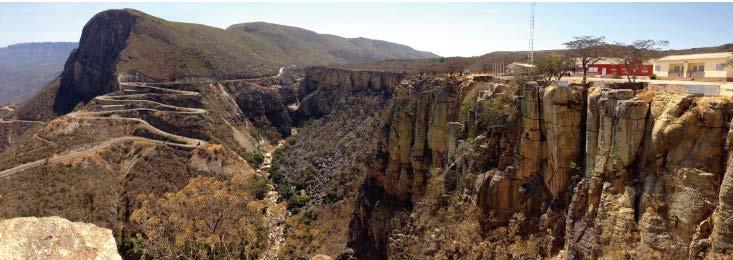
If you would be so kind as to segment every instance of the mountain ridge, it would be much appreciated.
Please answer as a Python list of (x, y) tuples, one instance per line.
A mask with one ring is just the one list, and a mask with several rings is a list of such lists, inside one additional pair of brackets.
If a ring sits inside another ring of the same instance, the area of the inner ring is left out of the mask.
[(280, 45), (294, 45), (313, 44), (317, 46), (321, 46), (327, 53), (334, 56), (342, 63), (359, 63), (368, 62), (375, 57), (380, 60), (391, 59), (401, 56), (408, 56), (405, 58), (438, 58), (439, 56), (430, 52), (414, 50), (406, 45), (399, 44), (386, 41), (361, 37), (351, 38), (347, 38), (329, 34), (321, 34), (302, 28), (265, 22), (254, 22), (250, 23), (242, 23), (229, 26), (226, 30), (231, 31), (243, 31), (263, 37), (268, 38)]
[[(294, 65), (325, 65), (342, 63), (372, 61), (387, 57), (413, 58), (418, 57), (432, 57), (436, 55), (417, 51), (407, 46), (378, 41), (358, 39), (353, 40), (362, 48), (337, 48), (332, 45), (328, 48), (293, 37), (286, 37), (289, 41), (275, 43), (276, 38), (250, 33), (235, 26), (228, 30), (199, 24), (168, 21), (134, 9), (114, 9), (101, 12), (92, 17), (84, 27), (78, 48), (68, 57), (58, 84), (58, 91), (40, 91), (29, 103), (41, 100), (54, 100), (53, 111), (35, 111), (36, 109), (19, 109), (18, 115), (22, 118), (47, 119), (70, 112), (80, 103), (85, 103), (97, 96), (109, 93), (118, 89), (118, 81), (160, 82), (202, 80), (224, 80), (261, 77), (275, 74), (280, 67)], [(327, 36), (330, 40), (322, 40), (330, 44), (352, 42), (336, 36)], [(384, 48), (392, 48), (379, 55), (368, 54)], [(337, 57), (324, 50), (329, 48), (335, 52)], [(310, 32), (303, 28), (295, 31)], [(47, 97), (49, 92), (54, 93), (53, 97)], [(287, 28), (277, 24), (276, 28)], [(32, 114), (43, 114), (40, 118)], [(48, 88), (55, 88), (51, 82)]]

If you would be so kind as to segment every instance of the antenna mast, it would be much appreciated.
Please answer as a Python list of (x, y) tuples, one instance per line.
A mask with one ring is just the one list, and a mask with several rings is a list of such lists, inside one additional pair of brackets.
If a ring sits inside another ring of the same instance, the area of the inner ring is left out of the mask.
[(533, 39), (534, 35), (535, 15), (535, 4), (533, 1), (531, 4), (530, 26), (529, 49), (529, 54), (528, 58), (530, 63), (533, 63), (533, 51)]

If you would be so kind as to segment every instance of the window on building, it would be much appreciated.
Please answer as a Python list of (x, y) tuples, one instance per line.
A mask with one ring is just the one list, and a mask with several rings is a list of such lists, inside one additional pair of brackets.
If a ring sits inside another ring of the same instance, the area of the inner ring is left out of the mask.
[(655, 65), (655, 69), (653, 70), (657, 71), (661, 71), (661, 65)]
[(671, 65), (670, 73), (682, 73), (683, 69), (683, 65)]
[(704, 64), (691, 64), (690, 67), (690, 72), (704, 72)]
[(724, 71), (725, 69), (725, 64), (716, 64), (716, 71)]

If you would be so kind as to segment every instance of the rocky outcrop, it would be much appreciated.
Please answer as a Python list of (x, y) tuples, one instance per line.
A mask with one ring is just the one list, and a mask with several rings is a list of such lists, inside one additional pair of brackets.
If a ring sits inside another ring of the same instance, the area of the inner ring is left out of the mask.
[[(450, 122), (458, 119), (460, 99), (460, 90), (454, 81), (419, 77), (406, 80), (392, 91), (394, 98), (389, 101), (382, 122), (383, 135), (377, 140), (378, 146), (371, 164), (372, 171), (362, 189), (364, 193), (359, 199), (359, 206), (352, 221), (352, 231), (358, 236), (353, 236), (349, 244), (363, 257), (384, 257), (386, 250), (389, 218), (394, 211), (405, 210), (423, 194), (427, 180), (434, 173), (431, 169), (443, 167), (450, 147), (455, 146), (448, 143), (448, 139), (454, 139), (459, 131), (460, 124)], [(373, 245), (372, 250), (364, 250), (363, 245)], [(380, 191), (384, 194), (377, 196), (373, 191)], [(454, 137), (448, 137), (448, 132), (452, 132)]]
[(544, 183), (553, 199), (560, 199), (568, 189), (569, 178), (573, 175), (578, 174), (577, 169), (581, 163), (583, 151), (583, 137), (585, 102), (585, 91), (582, 86), (575, 85), (568, 87), (562, 87), (550, 86), (543, 89), (542, 104), (542, 120), (545, 140), (545, 149), (547, 165), (542, 174)]
[[(586, 145), (586, 158), (593, 160), (586, 165), (592, 165), (593, 169), (588, 169), (590, 179), (588, 183), (579, 184), (580, 189), (588, 188), (587, 195), (582, 191), (576, 191), (577, 198), (573, 199), (569, 214), (574, 216), (582, 205), (585, 209), (587, 215), (603, 221), (595, 222), (593, 227), (584, 226), (587, 223), (577, 222), (570, 223), (567, 230), (572, 236), (577, 234), (578, 229), (574, 229), (574, 225), (581, 225), (583, 229), (592, 228), (596, 231), (594, 239), (579, 240), (583, 243), (612, 244), (623, 243), (628, 238), (618, 234), (630, 234), (635, 231), (634, 222), (634, 213), (636, 190), (630, 172), (634, 171), (632, 167), (636, 160), (644, 134), (645, 122), (648, 111), (648, 104), (644, 101), (630, 100), (635, 94), (630, 90), (602, 90), (599, 96), (597, 90), (593, 90), (588, 100), (595, 103), (588, 105), (588, 120), (594, 124), (588, 127)], [(587, 249), (595, 247), (590, 245), (574, 245), (569, 246)]]
[(61, 75), (60, 85), (54, 103), (53, 110), (59, 114), (69, 113), (79, 102), (86, 102), (99, 95), (109, 93), (117, 89), (117, 63), (135, 24), (141, 15), (138, 11), (130, 9), (110, 10), (97, 14), (84, 26), (78, 48), (73, 51), (67, 60)]
[(343, 103), (347, 101), (349, 96), (356, 95), (364, 95), (377, 96), (386, 99), (392, 96), (395, 89), (400, 83), (405, 74), (400, 73), (369, 71), (356, 71), (343, 69), (320, 67), (315, 67), (307, 71), (298, 95), (300, 102), (297, 117), (302, 119), (321, 116), (330, 112), (333, 107), (338, 103)]
[(457, 120), (460, 91), (454, 82), (446, 81), (440, 81), (422, 82), (418, 80), (402, 86), (397, 92), (395, 97), (388, 105), (387, 112), (383, 120), (385, 129), (384, 139), (380, 141), (380, 150), (378, 154), (384, 155), (384, 165), (379, 166), (373, 177), (383, 186), (388, 193), (405, 201), (410, 201), (415, 196), (419, 197), (431, 168), (440, 168), (444, 165), (448, 150), (448, 127), (451, 121)]
[[(705, 257), (719, 240), (722, 248), (717, 252), (725, 252), (726, 220), (717, 214), (725, 215), (727, 203), (725, 180), (721, 186), (727, 155), (726, 147), (730, 104), (726, 99), (714, 97), (696, 97), (689, 95), (658, 94), (648, 101), (635, 97), (631, 90), (601, 90), (592, 90), (588, 100), (598, 100), (598, 109), (589, 104), (588, 118), (597, 117), (598, 123), (597, 141), (588, 138), (586, 149), (588, 164), (594, 166), (587, 170), (589, 177), (576, 187), (575, 194), (568, 211), (566, 249), (568, 258), (629, 255), (660, 256), (676, 258), (690, 258)], [(619, 253), (618, 248), (637, 251), (633, 253)], [(589, 125), (586, 137), (594, 137)]]
[(277, 88), (265, 87), (254, 84), (249, 84), (244, 87), (238, 87), (238, 92), (234, 93), (237, 104), (242, 111), (245, 117), (254, 123), (257, 128), (275, 127), (282, 136), (289, 136), (291, 128), (293, 125), (287, 105), (286, 100), (280, 94)]
[(552, 208), (564, 205), (566, 193), (571, 185), (570, 178), (579, 174), (578, 169), (582, 163), (584, 127), (585, 91), (581, 86), (560, 87), (554, 86), (542, 87), (533, 81), (525, 85), (519, 106), (521, 114), (521, 132), (518, 143), (518, 161), (511, 170), (490, 174), (491, 178), (484, 182), (478, 195), (478, 206), (489, 214), (493, 214), (498, 222), (506, 222), (512, 214), (519, 212), (532, 216), (539, 216), (549, 203)]
[[(713, 222), (715, 225), (711, 237), (711, 244), (713, 252), (718, 253), (729, 253), (733, 252), (733, 165), (730, 150), (731, 143), (727, 143), (725, 148), (728, 148), (729, 154), (727, 159), (728, 163), (725, 172), (720, 189), (718, 201), (720, 201), (713, 217)], [(729, 130), (728, 136), (728, 140), (731, 140), (731, 135), (733, 135), (733, 131)]]
[(111, 230), (97, 227), (93, 224), (74, 222), (58, 217), (37, 218), (29, 217), (27, 218), (16, 218), (0, 221), (0, 258), (7, 259), (121, 259)]
[[(549, 238), (548, 253), (554, 254), (564, 247), (566, 259), (651, 256), (681, 258), (694, 258), (729, 254), (733, 243), (731, 199), (729, 161), (731, 102), (726, 98), (658, 93), (639, 94), (630, 89), (543, 86), (530, 82), (524, 86), (521, 97), (514, 97), (521, 116), (517, 129), (506, 126), (475, 130), (478, 113), (497, 112), (483, 108), (468, 111), (468, 118), (460, 123), (458, 110), (455, 105), (463, 102), (462, 85), (447, 81), (410, 78), (397, 88), (388, 104), (383, 122), (384, 137), (380, 140), (366, 185), (371, 195), (363, 197), (355, 215), (361, 244), (353, 236), (350, 245), (357, 245), (357, 255), (361, 254), (364, 244), (377, 245), (368, 249), (384, 253), (389, 244), (383, 240), (385, 231), (390, 229), (388, 219), (398, 211), (410, 211), (424, 194), (428, 181), (439, 177), (446, 184), (442, 192), (474, 192), (476, 206), (486, 215), (488, 224), (506, 225), (517, 212), (528, 218), (522, 230)], [(485, 102), (498, 97), (481, 94), (476, 102)], [(406, 203), (399, 206), (385, 203), (387, 199)], [(465, 133), (480, 133), (476, 138)]]

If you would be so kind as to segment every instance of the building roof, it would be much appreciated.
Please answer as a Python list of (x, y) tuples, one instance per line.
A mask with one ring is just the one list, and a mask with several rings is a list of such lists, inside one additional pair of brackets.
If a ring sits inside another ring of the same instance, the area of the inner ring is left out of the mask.
[(509, 67), (525, 67), (530, 68), (534, 67), (534, 65), (530, 63), (514, 62), (511, 63), (506, 66)]
[(598, 65), (603, 64), (621, 64), (625, 63), (620, 59), (616, 58), (603, 58), (594, 63)]
[[(622, 59), (616, 58), (605, 57), (601, 59), (594, 63), (594, 65), (614, 65), (625, 64), (625, 63)], [(581, 60), (576, 58), (575, 63), (579, 68), (582, 64)], [(654, 62), (650, 60), (651, 61), (647, 61), (641, 63), (645, 65), (650, 65)]]
[(720, 52), (718, 53), (704, 53), (700, 54), (678, 55), (672, 55), (664, 57), (658, 60), (659, 61), (665, 61), (684, 60), (707, 59), (712, 59), (729, 58), (733, 57), (733, 52)]

